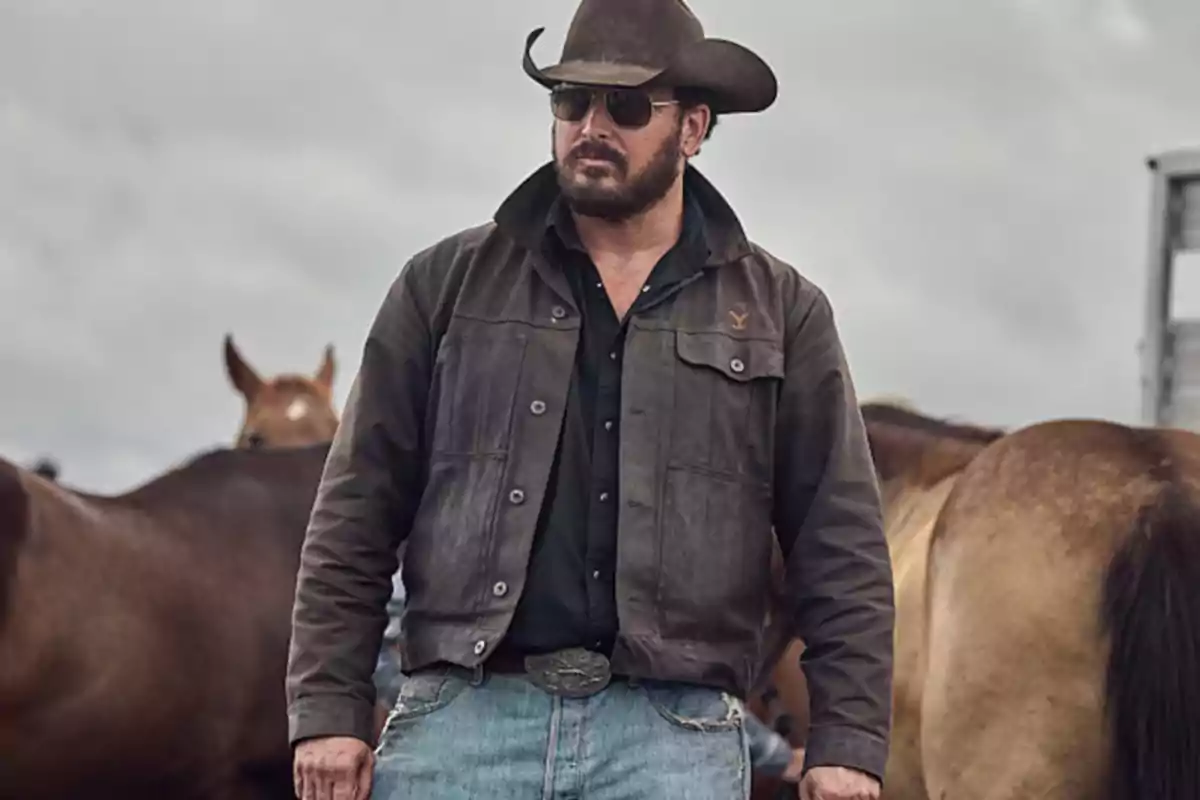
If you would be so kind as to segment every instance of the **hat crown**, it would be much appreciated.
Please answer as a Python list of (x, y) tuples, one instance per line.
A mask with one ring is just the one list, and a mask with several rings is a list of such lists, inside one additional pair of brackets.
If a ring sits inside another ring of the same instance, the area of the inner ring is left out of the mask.
[(667, 67), (675, 54), (688, 45), (703, 41), (704, 33), (701, 23), (683, 0), (582, 0), (572, 20), (563, 45), (561, 62), (603, 62), (632, 64), (659, 69)]

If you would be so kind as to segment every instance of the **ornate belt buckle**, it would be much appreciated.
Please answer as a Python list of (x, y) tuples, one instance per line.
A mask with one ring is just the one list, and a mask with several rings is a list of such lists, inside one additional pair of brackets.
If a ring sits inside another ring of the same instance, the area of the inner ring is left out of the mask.
[(526, 673), (531, 682), (550, 694), (576, 699), (591, 696), (603, 690), (611, 680), (611, 664), (604, 655), (581, 648), (570, 648), (550, 653), (525, 656), (524, 663)]

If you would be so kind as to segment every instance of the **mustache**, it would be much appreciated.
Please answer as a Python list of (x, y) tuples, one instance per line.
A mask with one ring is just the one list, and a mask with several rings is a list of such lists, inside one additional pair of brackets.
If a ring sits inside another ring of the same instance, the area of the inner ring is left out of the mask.
[(627, 165), (625, 159), (617, 150), (602, 142), (589, 140), (585, 140), (571, 150), (567, 160), (571, 163), (583, 158), (610, 161), (622, 169)]

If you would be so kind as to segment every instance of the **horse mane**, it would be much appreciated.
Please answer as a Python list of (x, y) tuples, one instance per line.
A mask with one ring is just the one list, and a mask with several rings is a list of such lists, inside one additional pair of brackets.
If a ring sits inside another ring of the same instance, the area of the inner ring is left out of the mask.
[(863, 403), (861, 409), (877, 471), (882, 479), (886, 480), (904, 474), (918, 487), (928, 487), (961, 470), (986, 446), (1007, 434), (1005, 430), (937, 418), (920, 412), (910, 403), (888, 399)]

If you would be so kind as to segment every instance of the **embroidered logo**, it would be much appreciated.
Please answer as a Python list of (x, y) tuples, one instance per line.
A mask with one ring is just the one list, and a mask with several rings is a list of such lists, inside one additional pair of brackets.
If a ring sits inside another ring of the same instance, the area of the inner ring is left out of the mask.
[(745, 330), (750, 314), (744, 303), (737, 303), (728, 312), (734, 330), (740, 331)]

